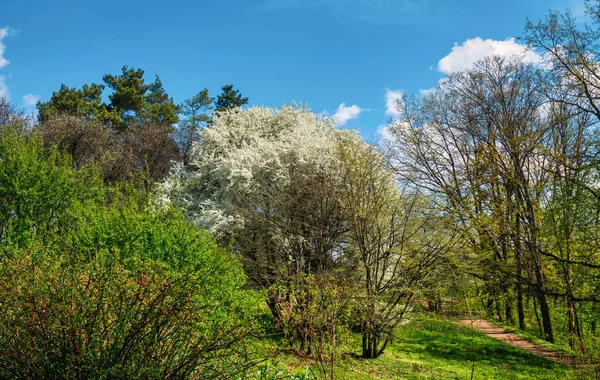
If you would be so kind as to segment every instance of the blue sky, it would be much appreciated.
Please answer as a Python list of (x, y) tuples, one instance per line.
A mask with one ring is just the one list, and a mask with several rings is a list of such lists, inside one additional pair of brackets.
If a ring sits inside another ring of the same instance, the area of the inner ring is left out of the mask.
[(114, 0), (94, 1), (72, 0), (4, 0), (0, 6), (0, 92), (8, 93), (14, 104), (33, 110), (36, 99), (47, 100), (62, 84), (79, 87), (85, 83), (100, 82), (105, 73), (118, 73), (123, 65), (144, 68), (149, 81), (158, 73), (168, 93), (179, 103), (206, 87), (215, 96), (223, 84), (232, 84), (248, 97), (252, 105), (280, 106), (291, 101), (308, 102), (315, 112), (325, 112), (335, 117), (344, 128), (359, 129), (366, 139), (376, 139), (378, 129), (394, 116), (393, 101), (399, 91), (414, 93), (433, 87), (445, 73), (467, 68), (475, 59), (486, 55), (519, 53), (522, 49), (517, 40), (509, 39), (522, 35), (527, 18), (538, 20), (551, 9), (571, 8), (576, 16), (582, 13), (582, 0), (505, 0), (501, 1), (445, 0), (247, 0), (195, 1)]

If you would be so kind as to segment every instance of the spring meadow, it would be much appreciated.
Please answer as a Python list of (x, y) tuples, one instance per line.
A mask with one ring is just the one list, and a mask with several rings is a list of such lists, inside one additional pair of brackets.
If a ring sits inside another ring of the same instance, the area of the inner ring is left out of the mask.
[(54, 2), (8, 0), (0, 5), (0, 379), (600, 379), (600, 0), (528, 3), (422, 0), (277, 0), (209, 2), (180, 0), (167, 4), (154, 1)]

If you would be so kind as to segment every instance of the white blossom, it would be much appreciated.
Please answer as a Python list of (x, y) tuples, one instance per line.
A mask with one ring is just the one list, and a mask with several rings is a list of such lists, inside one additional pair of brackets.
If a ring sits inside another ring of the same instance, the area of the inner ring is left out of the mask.
[(264, 107), (254, 107), (244, 110), (236, 109), (217, 114), (214, 118), (213, 124), (200, 132), (200, 140), (192, 146), (189, 162), (186, 166), (179, 165), (168, 179), (163, 183), (159, 192), (159, 204), (177, 202), (182, 205), (191, 219), (197, 224), (216, 234), (230, 233), (243, 225), (244, 219), (234, 206), (236, 201), (265, 188), (284, 188), (289, 184), (291, 171), (302, 172), (302, 167), (331, 168), (336, 159), (336, 141), (344, 136), (355, 137), (355, 132), (337, 130), (334, 120), (311, 112), (307, 107), (287, 105), (279, 109)]

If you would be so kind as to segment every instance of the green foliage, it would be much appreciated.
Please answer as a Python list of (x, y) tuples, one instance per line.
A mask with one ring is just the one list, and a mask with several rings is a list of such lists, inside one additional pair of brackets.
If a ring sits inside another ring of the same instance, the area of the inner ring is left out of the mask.
[(221, 112), (229, 109), (236, 108), (240, 107), (248, 103), (248, 97), (243, 97), (239, 90), (234, 90), (232, 85), (226, 85), (222, 87), (222, 92), (217, 98), (215, 104), (215, 108), (217, 112)]
[(185, 120), (196, 132), (206, 123), (211, 119), (207, 112), (213, 109), (212, 103), (215, 100), (209, 96), (208, 89), (205, 88), (190, 99), (184, 101), (181, 107), (183, 115), (187, 117)]
[(254, 372), (249, 374), (248, 378), (254, 379), (267, 380), (279, 380), (283, 379), (290, 380), (316, 380), (316, 378), (308, 366), (303, 373), (291, 372), (283, 369), (270, 367), (269, 365), (262, 365)]
[[(442, 317), (423, 314), (394, 329), (394, 342), (387, 348), (385, 353), (376, 359), (365, 360), (350, 352), (356, 352), (357, 344), (361, 339), (359, 334), (353, 334), (348, 342), (340, 342), (340, 351), (349, 353), (343, 355), (336, 365), (338, 378), (354, 380), (385, 379), (470, 379), (473, 372), (473, 379), (550, 379), (591, 379), (596, 377), (587, 369), (572, 369), (549, 361), (484, 335), (474, 330)], [(318, 363), (290, 354), (276, 357), (262, 373), (282, 373), (281, 377), (272, 376), (266, 378), (286, 379), (286, 374), (290, 373), (300, 375), (307, 373), (318, 373)], [(260, 379), (257, 372), (248, 377)], [(305, 371), (307, 364), (311, 368)]]
[(141, 69), (130, 68), (123, 66), (121, 75), (114, 75), (108, 74), (103, 77), (103, 80), (109, 88), (115, 91), (109, 95), (110, 103), (109, 108), (119, 114), (126, 126), (130, 120), (135, 120), (139, 122), (156, 121), (164, 122), (167, 124), (175, 124), (178, 120), (178, 116), (179, 108), (166, 93), (158, 76), (157, 75), (153, 83), (146, 84), (143, 77), (145, 72)]
[(385, 157), (374, 147), (360, 141), (341, 145), (338, 149), (341, 158), (343, 177), (342, 203), (347, 211), (349, 241), (346, 250), (356, 257), (357, 269), (354, 274), (360, 284), (355, 313), (357, 324), (361, 326), (363, 358), (378, 358), (391, 340), (391, 331), (411, 312), (411, 301), (421, 292), (433, 288), (436, 282), (432, 276), (456, 243), (448, 223), (430, 198), (415, 192), (400, 190), (391, 172), (387, 169)]
[(92, 170), (84, 170), (76, 172), (72, 169), (69, 156), (62, 154), (56, 149), (45, 151), (40, 140), (33, 136), (26, 138), (14, 133), (7, 133), (0, 140), (0, 247), (26, 247), (37, 235), (41, 239), (67, 229), (69, 207), (76, 202), (88, 199), (95, 199), (102, 194), (101, 184)]
[(340, 276), (328, 276), (323, 274), (318, 277), (304, 274), (300, 274), (293, 279), (290, 286), (275, 285), (269, 289), (270, 298), (276, 301), (277, 316), (275, 322), (281, 330), (292, 349), (299, 353), (306, 351), (309, 355), (313, 354), (320, 355), (319, 350), (324, 349), (325, 342), (330, 345), (334, 340), (340, 329), (349, 318), (348, 311), (348, 306), (350, 299), (350, 289)]
[[(212, 276), (192, 268), (176, 271), (152, 261), (135, 261), (136, 265), (123, 266), (109, 254), (102, 254), (87, 262), (80, 261), (65, 251), (47, 252), (44, 248), (34, 248), (31, 252), (19, 251), (0, 261), (0, 344), (0, 377), (57, 378), (153, 378), (157, 379), (197, 377), (228, 378), (244, 370), (250, 361), (250, 354), (243, 345), (243, 339), (253, 328), (230, 303), (219, 303), (225, 297), (207, 296), (206, 286), (210, 284)], [(223, 269), (208, 256), (205, 266), (217, 271)], [(220, 293), (236, 292), (235, 288), (221, 286)], [(213, 251), (211, 257), (218, 257), (224, 253)]]
[[(135, 263), (149, 261), (160, 262), (176, 271), (191, 268), (213, 279), (205, 284), (205, 292), (219, 293), (221, 288), (241, 287), (245, 282), (245, 277), (237, 258), (228, 253), (224, 248), (219, 248), (210, 235), (188, 222), (180, 211), (173, 209), (152, 210), (147, 204), (147, 194), (132, 187), (118, 189), (109, 193), (108, 203), (82, 203), (72, 210), (72, 216), (77, 222), (72, 225), (70, 230), (61, 236), (58, 243), (62, 249), (72, 252), (83, 260), (91, 260), (100, 252), (108, 253), (127, 267)], [(215, 267), (207, 266), (206, 262), (211, 262)]]
[(70, 88), (63, 84), (59, 90), (53, 93), (49, 101), (45, 102), (38, 102), (37, 107), (39, 113), (38, 118), (42, 123), (54, 117), (66, 114), (89, 120), (97, 120), (103, 123), (112, 124), (117, 124), (122, 122), (120, 115), (116, 112), (110, 109), (108, 105), (103, 102), (102, 97), (102, 92), (106, 86), (93, 83), (90, 85), (85, 85), (80, 89)]
[(53, 148), (45, 151), (38, 137), (7, 133), (0, 140), (0, 290), (0, 378), (25, 377), (50, 378), (138, 378), (233, 377), (252, 364), (255, 357), (245, 346), (246, 337), (253, 331), (257, 301), (242, 289), (246, 279), (238, 259), (229, 249), (219, 247), (210, 235), (188, 222), (180, 211), (164, 208), (156, 211), (150, 202), (149, 193), (132, 184), (115, 187), (103, 185), (98, 170), (84, 166), (75, 170), (68, 156)]
[(102, 98), (105, 85), (92, 84), (83, 86), (82, 89), (70, 88), (63, 84), (58, 92), (54, 92), (50, 100), (46, 102), (39, 102), (37, 106), (39, 113), (39, 121), (43, 123), (54, 117), (65, 115), (76, 116), (85, 120), (96, 120), (110, 125), (117, 130), (127, 129), (132, 123), (159, 122), (171, 125), (178, 121), (179, 108), (165, 91), (158, 76), (153, 83), (146, 83), (143, 77), (145, 72), (140, 69), (130, 68), (123, 66), (121, 74), (117, 75), (106, 74), (103, 78), (104, 83), (113, 91), (108, 97), (110, 101), (107, 105)]

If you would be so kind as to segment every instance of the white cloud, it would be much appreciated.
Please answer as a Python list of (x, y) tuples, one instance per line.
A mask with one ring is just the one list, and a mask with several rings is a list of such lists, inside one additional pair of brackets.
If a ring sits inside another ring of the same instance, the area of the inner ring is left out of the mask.
[(37, 103), (41, 98), (42, 97), (38, 95), (28, 94), (24, 96), (23, 97), (23, 102), (28, 106), (33, 106), (37, 104)]
[(402, 91), (397, 91), (386, 89), (386, 110), (385, 115), (390, 116), (395, 119), (401, 116), (400, 112), (398, 109), (398, 105), (402, 100)]
[(338, 108), (336, 112), (333, 116), (339, 126), (342, 126), (346, 124), (346, 122), (352, 119), (356, 119), (360, 114), (363, 110), (357, 105), (348, 106), (347, 107), (345, 103), (341, 103)]
[(9, 29), (10, 28), (6, 27), (4, 28), (0, 28), (0, 68), (1, 68), (9, 64), (9, 62), (4, 56), (5, 49), (5, 45), (2, 42), (3, 38), (4, 38), (9, 35)]
[(542, 57), (533, 51), (527, 49), (527, 47), (516, 42), (513, 37), (503, 41), (489, 39), (483, 40), (479, 36), (465, 41), (461, 45), (455, 44), (451, 52), (439, 61), (438, 66), (438, 70), (443, 73), (448, 74), (469, 69), (478, 61), (486, 57), (493, 56), (521, 56), (524, 62), (529, 63), (542, 63)]
[(381, 125), (377, 128), (377, 132), (380, 137), (380, 143), (392, 140), (392, 135), (390, 129), (393, 125), (397, 124), (401, 114), (400, 110), (398, 109), (403, 103), (403, 93), (398, 90), (394, 90), (386, 89), (385, 97), (386, 99), (386, 108), (385, 115), (392, 117), (392, 123), (385, 125)]
[(392, 135), (390, 131), (390, 125), (380, 125), (377, 129), (377, 133), (379, 134), (380, 138), (380, 142), (388, 141), (392, 141)]
[(5, 76), (0, 75), (0, 97), (4, 97), (8, 98), (9, 96), (8, 89), (5, 82)]
[(420, 89), (419, 91), (420, 95), (424, 97), (425, 96), (429, 95), (435, 91), (437, 89), (434, 87), (426, 89)]

